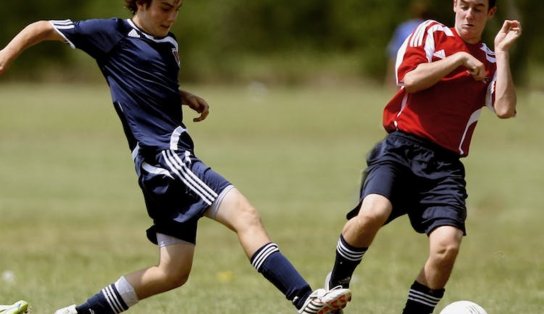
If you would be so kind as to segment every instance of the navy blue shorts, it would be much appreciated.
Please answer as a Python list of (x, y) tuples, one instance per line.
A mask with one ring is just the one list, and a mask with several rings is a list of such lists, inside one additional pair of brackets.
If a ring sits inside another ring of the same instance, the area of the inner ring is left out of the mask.
[(196, 237), (198, 220), (202, 217), (206, 210), (212, 206), (224, 190), (231, 185), (224, 177), (217, 173), (188, 151), (182, 151), (164, 150), (152, 156), (142, 156), (137, 152), (133, 154), (139, 184), (143, 192), (148, 214), (153, 220), (153, 224), (147, 231), (147, 235), (150, 241), (157, 244), (156, 233), (161, 233), (192, 243), (196, 243)]
[(438, 227), (448, 225), (457, 227), (465, 233), (466, 207), (465, 201), (467, 197), (464, 167), (458, 155), (421, 138), (400, 132), (393, 132), (371, 150), (367, 158), (367, 167), (364, 171), (360, 194), (360, 201), (356, 208), (348, 213), (347, 218), (349, 219), (357, 215), (364, 197), (370, 194), (379, 194), (389, 199), (393, 206), (392, 212), (385, 224), (403, 215), (407, 214), (415, 231), (428, 234)]

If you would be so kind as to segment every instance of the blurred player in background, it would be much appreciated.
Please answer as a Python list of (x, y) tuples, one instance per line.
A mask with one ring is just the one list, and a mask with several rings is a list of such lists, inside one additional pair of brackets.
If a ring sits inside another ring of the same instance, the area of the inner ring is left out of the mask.
[(385, 82), (387, 86), (396, 86), (395, 71), (395, 64), (397, 53), (404, 41), (416, 28), (420, 24), (424, 21), (430, 18), (427, 1), (422, 0), (414, 0), (410, 2), (409, 12), (410, 11), (411, 18), (403, 22), (396, 27), (392, 36), (387, 46), (387, 55), (388, 59), (386, 77)]
[(466, 193), (465, 170), (460, 158), (468, 155), (471, 138), (482, 108), (486, 106), (502, 119), (514, 117), (516, 113), (516, 95), (509, 63), (510, 49), (521, 34), (521, 24), (515, 20), (505, 20), (494, 41), (494, 52), (481, 41), (486, 24), (496, 13), (495, 0), (454, 0), (455, 25), (451, 28), (432, 20), (420, 24), (399, 49), (396, 70), (400, 89), (384, 108), (383, 125), (388, 134), (369, 154), (362, 184), (359, 204), (347, 214), (348, 221), (343, 228), (337, 245), (335, 262), (332, 271), (327, 277), (326, 286), (341, 286), (348, 288), (352, 275), (381, 227), (402, 215), (408, 215), (415, 232), (428, 234), (429, 256), (410, 288), (403, 314), (430, 314), (443, 296), (465, 233), (466, 207)]
[(126, 5), (134, 15), (131, 19), (98, 19), (82, 21), (61, 20), (41, 21), (28, 25), (0, 53), (0, 75), (27, 48), (46, 40), (66, 42), (73, 48), (81, 49), (96, 60), (110, 88), (114, 106), (123, 126), (134, 161), (139, 184), (143, 192), (148, 212), (154, 223), (147, 231), (148, 239), (159, 246), (159, 264), (122, 276), (83, 303), (58, 310), (56, 314), (110, 314), (124, 312), (141, 300), (181, 286), (187, 281), (192, 265), (199, 219), (204, 215), (224, 225), (236, 233), (243, 248), (255, 269), (279, 289), (300, 313), (327, 313), (343, 308), (351, 297), (350, 290), (339, 287), (329, 290), (319, 289), (314, 291), (269, 238), (256, 210), (242, 194), (228, 181), (210, 168), (195, 156), (193, 143), (182, 120), (182, 105), (186, 105), (200, 114), (194, 121), (204, 120), (210, 110), (205, 100), (179, 88), (178, 76), (180, 65), (177, 40), (170, 31), (178, 15), (183, 0), (125, 0)]

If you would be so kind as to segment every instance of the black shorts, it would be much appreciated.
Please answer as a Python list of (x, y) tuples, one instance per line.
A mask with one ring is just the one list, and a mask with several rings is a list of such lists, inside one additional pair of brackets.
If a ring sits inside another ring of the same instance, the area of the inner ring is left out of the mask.
[(393, 207), (392, 213), (385, 224), (405, 214), (409, 216), (412, 227), (419, 233), (429, 233), (438, 227), (447, 225), (454, 226), (466, 233), (465, 225), (466, 215), (466, 193), (465, 170), (459, 156), (424, 139), (401, 132), (393, 132), (375, 146), (367, 158), (367, 167), (363, 174), (363, 178), (360, 192), (360, 200), (356, 208), (348, 213), (347, 218), (349, 219), (357, 215), (364, 197), (370, 194), (379, 194), (389, 199)]
[(196, 243), (197, 223), (207, 209), (214, 205), (216, 201), (221, 199), (221, 193), (232, 185), (223, 177), (217, 173), (188, 151), (163, 150), (152, 156), (142, 156), (136, 151), (133, 155), (139, 184), (143, 192), (148, 214), (153, 220), (153, 224), (147, 231), (147, 235), (150, 241), (157, 244), (156, 233), (161, 233), (192, 243)]

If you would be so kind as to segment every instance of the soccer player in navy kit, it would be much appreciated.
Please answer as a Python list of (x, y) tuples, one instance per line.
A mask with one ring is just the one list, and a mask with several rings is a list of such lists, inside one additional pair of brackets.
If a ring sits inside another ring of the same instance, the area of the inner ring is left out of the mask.
[(0, 74), (27, 48), (45, 40), (61, 41), (84, 51), (96, 60), (110, 88), (114, 106), (122, 124), (134, 162), (139, 184), (143, 192), (148, 212), (154, 223), (147, 231), (148, 239), (158, 245), (160, 257), (158, 265), (124, 275), (78, 306), (74, 305), (58, 310), (56, 314), (107, 314), (124, 312), (140, 300), (181, 286), (187, 281), (191, 269), (196, 239), (197, 222), (203, 215), (215, 220), (234, 231), (253, 266), (291, 301), (300, 313), (327, 313), (343, 308), (351, 297), (349, 289), (338, 287), (329, 290), (321, 289), (314, 291), (279, 250), (277, 245), (270, 240), (255, 209), (235, 187), (194, 155), (192, 141), (182, 121), (182, 105), (186, 105), (201, 114), (194, 121), (204, 120), (208, 113), (208, 104), (201, 98), (179, 89), (178, 76), (180, 65), (177, 40), (169, 31), (176, 19), (183, 0), (125, 0), (126, 5), (133, 14), (132, 19), (99, 19), (80, 21), (63, 20), (41, 21), (28, 25), (0, 53)]
[(384, 108), (383, 125), (388, 134), (385, 139), (377, 144), (367, 157), (367, 166), (363, 178), (359, 204), (348, 215), (337, 245), (335, 263), (325, 282), (325, 287), (339, 285), (348, 288), (353, 273), (382, 226), (403, 215), (407, 214), (415, 231), (427, 234), (429, 241), (429, 257), (410, 288), (403, 314), (430, 314), (442, 298), (465, 232), (466, 206), (465, 170), (459, 158), (467, 156), (472, 135), (482, 108), (486, 106), (500, 118), (510, 118), (516, 114), (516, 96), (509, 65), (509, 49), (521, 34), (521, 26), (518, 21), (506, 20), (494, 39), (494, 52), (481, 42), (482, 34), (488, 20), (494, 16), (496, 9), (494, 0), (454, 0), (455, 26), (451, 28), (432, 20), (425, 21), (406, 39), (397, 56), (396, 67), (397, 82), (401, 88)]

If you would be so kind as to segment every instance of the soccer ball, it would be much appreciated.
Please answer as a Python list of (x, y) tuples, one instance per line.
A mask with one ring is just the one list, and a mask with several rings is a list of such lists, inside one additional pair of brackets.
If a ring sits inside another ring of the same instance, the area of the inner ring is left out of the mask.
[(479, 305), (473, 302), (464, 300), (465, 301), (458, 301), (451, 303), (444, 308), (440, 313), (441, 314), (487, 314), (487, 312)]

